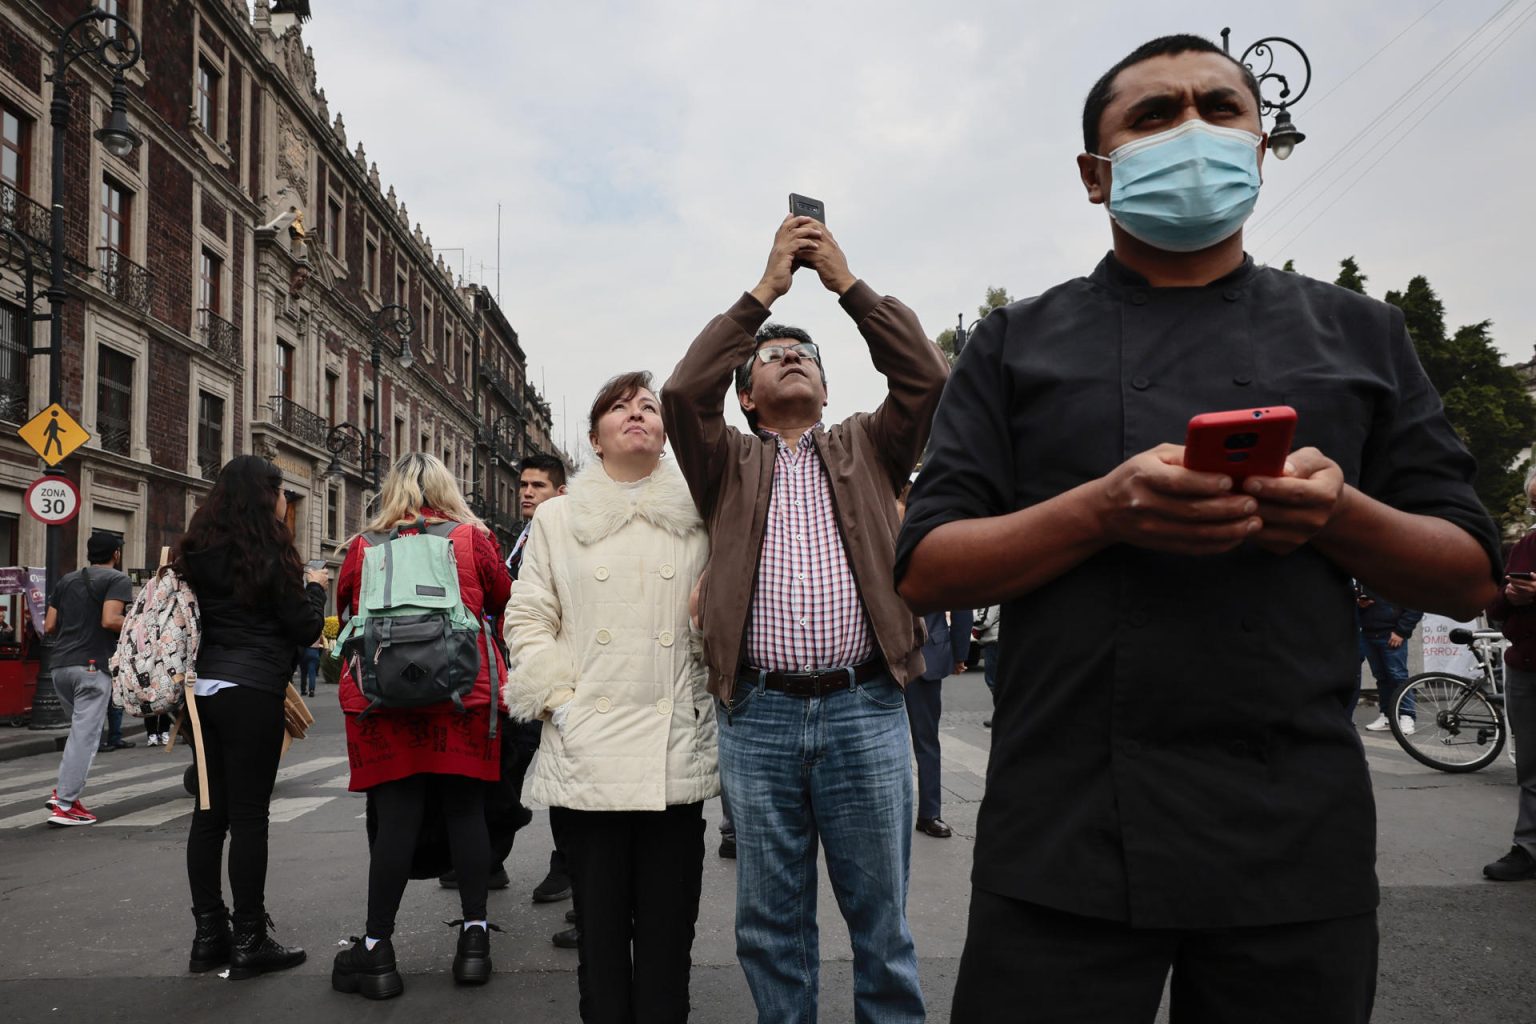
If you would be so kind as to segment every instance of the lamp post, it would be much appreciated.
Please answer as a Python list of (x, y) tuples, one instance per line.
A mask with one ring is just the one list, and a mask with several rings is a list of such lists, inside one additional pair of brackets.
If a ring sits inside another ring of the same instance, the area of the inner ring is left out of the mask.
[(398, 337), (399, 348), (398, 359), (402, 369), (409, 369), (415, 362), (409, 346), (410, 337), (414, 330), (413, 320), (408, 310), (401, 304), (390, 304), (382, 307), (375, 313), (370, 322), (373, 405), (373, 421), (370, 427), (373, 438), (371, 457), (371, 471), (372, 487), (376, 495), (380, 488), (382, 475), (379, 463), (383, 448), (380, 425), (381, 405), (381, 365), (387, 334), (393, 331)]
[[(1307, 137), (1296, 128), (1288, 109), (1298, 102), (1309, 89), (1311, 74), (1310, 61), (1304, 50), (1293, 41), (1283, 37), (1272, 36), (1260, 39), (1248, 46), (1237, 60), (1253, 73), (1260, 87), (1260, 115), (1274, 113), (1275, 117), (1269, 136), (1269, 148), (1279, 160), (1287, 159), (1296, 146)], [(1302, 71), (1301, 87), (1292, 95), (1289, 76), (1275, 69), (1276, 45), (1288, 48), (1300, 59)], [(1267, 83), (1275, 83), (1280, 87), (1275, 101), (1263, 96)], [(1221, 31), (1224, 52), (1230, 55), (1230, 27)], [(1265, 62), (1262, 70), (1255, 64), (1259, 61)]]
[(981, 318), (975, 319), (968, 327), (964, 322), (964, 314), (957, 314), (957, 327), (955, 328), (953, 345), (955, 358), (958, 359), (970, 335), (981, 321)]
[[(51, 228), (49, 258), (49, 287), (42, 293), (49, 303), (50, 342), (46, 350), (29, 348), (29, 356), (46, 352), (49, 357), (49, 401), (62, 404), (62, 308), (66, 299), (65, 258), (64, 182), (62, 174), (70, 106), (66, 76), (70, 65), (87, 57), (112, 74), (111, 111), (107, 125), (92, 133), (108, 152), (121, 159), (130, 155), (142, 141), (127, 120), (125, 71), (140, 61), (142, 44), (126, 20), (91, 6), (63, 31), (53, 57), (53, 72), (48, 76), (54, 87), (50, 107), (51, 147)], [(52, 684), (50, 661), (52, 642), (45, 636), (41, 645), (42, 654), (31, 724), (34, 729), (63, 727), (68, 724)], [(57, 581), (59, 526), (46, 526), (46, 592), (51, 595)], [(53, 466), (44, 470), (45, 475), (62, 476), (64, 471)]]
[(351, 422), (342, 422), (331, 427), (326, 436), (325, 445), (333, 456), (327, 470), (327, 476), (340, 476), (343, 472), (342, 455), (355, 446), (358, 451), (360, 465), (373, 490), (377, 491), (380, 483), (377, 464), (372, 455), (373, 449), (368, 434)]

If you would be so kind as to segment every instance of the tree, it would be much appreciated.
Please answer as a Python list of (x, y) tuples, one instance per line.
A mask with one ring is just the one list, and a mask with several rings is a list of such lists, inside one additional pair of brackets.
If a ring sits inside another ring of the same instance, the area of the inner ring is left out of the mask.
[(1367, 294), (1364, 287), (1368, 277), (1361, 273), (1355, 259), (1351, 256), (1340, 261), (1340, 272), (1334, 284), (1360, 294)]
[[(1384, 298), (1403, 311), (1407, 328), (1425, 372), (1441, 396), (1448, 419), (1478, 463), (1475, 487), (1484, 505), (1507, 526), (1514, 523), (1511, 513), (1523, 507), (1522, 474), (1514, 459), (1536, 436), (1536, 407), (1517, 372), (1503, 362), (1491, 336), (1491, 320), (1467, 325), (1447, 336), (1443, 303), (1424, 276), (1415, 276), (1403, 292), (1389, 291)], [(1361, 283), (1366, 280), (1353, 268)]]
[(1297, 272), (1293, 259), (1287, 259), (1281, 269), (1286, 272)]
[[(985, 300), (978, 308), (978, 317), (984, 318), (995, 309), (1011, 303), (1013, 299), (1005, 287), (989, 286), (986, 290)], [(955, 350), (955, 328), (947, 328), (938, 335), (935, 342), (953, 364), (959, 354)]]

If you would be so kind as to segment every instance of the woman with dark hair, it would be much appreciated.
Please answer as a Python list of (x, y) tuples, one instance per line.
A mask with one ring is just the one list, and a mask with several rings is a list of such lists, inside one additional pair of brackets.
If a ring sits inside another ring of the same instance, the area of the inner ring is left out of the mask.
[(680, 471), (660, 458), (667, 437), (648, 373), (629, 373), (610, 380), (591, 406), (589, 439), (598, 460), (575, 476), (566, 494), (540, 504), (506, 616), (506, 636), (511, 658), (506, 700), (514, 717), (545, 720), (531, 794), (546, 806), (570, 865), (576, 914), (580, 921), (578, 975), (581, 1019), (588, 1024), (641, 1020), (669, 1024), (688, 1019), (691, 951), (700, 899), (705, 827), (701, 803), (719, 793), (714, 704), (706, 689), (703, 665), (690, 641), (690, 598), (707, 560), (707, 535)]
[[(203, 973), (229, 963), (231, 980), (296, 966), (306, 959), (303, 949), (283, 947), (271, 939), (264, 897), (268, 850), (268, 811), (285, 733), (284, 692), (294, 669), (297, 647), (312, 642), (322, 629), (328, 572), (303, 568), (284, 520), (287, 504), (280, 470), (264, 458), (246, 454), (224, 466), (177, 548), (173, 566), (198, 597), (201, 634), (194, 693), (202, 729), (210, 807), (194, 810), (187, 847), (187, 869), (197, 927), (188, 969)], [(229, 838), (229, 881), (234, 904), (233, 923), (222, 897), (221, 870), (226, 833)]]

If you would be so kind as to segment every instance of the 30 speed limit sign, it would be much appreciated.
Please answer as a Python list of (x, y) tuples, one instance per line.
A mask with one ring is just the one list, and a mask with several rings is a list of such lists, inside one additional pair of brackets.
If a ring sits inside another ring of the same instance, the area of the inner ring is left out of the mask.
[(49, 475), (41, 478), (32, 483), (26, 492), (24, 503), (29, 513), (37, 520), (49, 525), (63, 525), (73, 520), (79, 512), (80, 496), (75, 484), (66, 477)]

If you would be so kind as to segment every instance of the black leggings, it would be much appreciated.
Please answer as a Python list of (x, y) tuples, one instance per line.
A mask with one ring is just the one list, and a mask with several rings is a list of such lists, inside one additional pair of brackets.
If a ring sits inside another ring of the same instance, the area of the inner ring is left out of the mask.
[(187, 866), (194, 911), (204, 913), (222, 908), (221, 869), (225, 836), (229, 836), (229, 879), (236, 920), (255, 921), (265, 917), (264, 889), (268, 858), (268, 813), (285, 730), (281, 695), (238, 685), (196, 699), (202, 731), (211, 809), (193, 812), (187, 847)]
[(169, 714), (147, 715), (144, 720), (146, 735), (150, 737), (164, 733), (169, 734), (171, 723)]
[(464, 920), (486, 920), (487, 889), (491, 855), (484, 810), (485, 782), (464, 776), (419, 774), (373, 786), (368, 793), (373, 800), (377, 826), (370, 857), (367, 917), (367, 937), (382, 939), (392, 936), (397, 911), (409, 877), (423, 817), (429, 799), (441, 805), (446, 819), (451, 858), (458, 877), (461, 906)]

